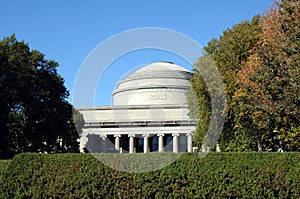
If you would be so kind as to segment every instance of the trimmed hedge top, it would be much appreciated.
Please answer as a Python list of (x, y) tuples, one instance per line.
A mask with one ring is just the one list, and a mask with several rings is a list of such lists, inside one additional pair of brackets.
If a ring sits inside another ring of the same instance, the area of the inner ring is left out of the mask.
[[(0, 198), (300, 198), (300, 153), (257, 153), (209, 153), (206, 157), (200, 158), (198, 153), (184, 153), (174, 162), (160, 170), (152, 172), (133, 174), (116, 170), (106, 166), (89, 154), (38, 154), (26, 153), (15, 156), (12, 161), (0, 161)], [(131, 158), (138, 155), (139, 160), (153, 158), (162, 154), (154, 153), (147, 154), (123, 154), (120, 156)], [(122, 161), (123, 166), (126, 167), (126, 161)], [(173, 153), (165, 153), (166, 157)]]

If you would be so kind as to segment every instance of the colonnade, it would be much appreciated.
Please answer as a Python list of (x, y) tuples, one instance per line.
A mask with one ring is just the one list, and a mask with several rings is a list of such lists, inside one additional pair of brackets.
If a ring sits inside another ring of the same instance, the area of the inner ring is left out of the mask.
[[(180, 134), (179, 133), (176, 133), (172, 134), (172, 142), (173, 152), (179, 152), (179, 138)], [(163, 137), (166, 135), (162, 133), (159, 134), (157, 134), (158, 140), (158, 152), (164, 152), (165, 150), (164, 142)], [(142, 135), (143, 139), (143, 149), (144, 153), (150, 152), (149, 149), (149, 139), (150, 135), (148, 134), (144, 134)], [(134, 138), (137, 136), (134, 134), (128, 134), (129, 140), (129, 153), (133, 153), (135, 152), (134, 147)], [(187, 136), (187, 147), (186, 145), (187, 152), (192, 152), (192, 133), (188, 133), (186, 134), (182, 134)], [(120, 134), (116, 134), (114, 135), (115, 143), (115, 150), (120, 151), (120, 139), (121, 135)]]
[[(151, 134), (116, 134), (110, 135), (112, 134), (105, 135), (107, 134), (100, 134), (101, 145), (100, 150), (104, 152), (107, 151), (107, 146), (114, 146), (115, 151), (122, 153), (123, 149), (122, 148), (122, 141), (121, 137), (124, 138), (124, 136), (128, 137), (125, 141), (128, 145), (127, 144), (127, 149), (129, 153), (135, 153), (137, 145), (135, 138), (142, 139), (143, 143), (143, 148), (140, 144), (139, 147), (140, 147), (139, 152), (145, 152), (143, 153), (152, 152), (151, 150), (153, 139), (151, 140), (149, 139), (158, 136), (155, 139), (155, 151), (161, 152), (165, 152), (166, 146), (164, 146), (165, 142), (164, 141), (164, 137), (167, 136), (169, 144), (173, 144), (168, 146), (168, 151), (172, 151), (176, 153), (182, 151), (192, 152), (192, 133), (178, 133), (168, 134), (160, 133), (155, 135)], [(170, 142), (170, 135), (172, 136), (172, 140)], [(110, 139), (107, 139), (109, 135)], [(89, 139), (85, 141), (87, 142)], [(184, 139), (183, 141), (182, 143), (182, 139)], [(113, 142), (114, 139), (114, 144)]]

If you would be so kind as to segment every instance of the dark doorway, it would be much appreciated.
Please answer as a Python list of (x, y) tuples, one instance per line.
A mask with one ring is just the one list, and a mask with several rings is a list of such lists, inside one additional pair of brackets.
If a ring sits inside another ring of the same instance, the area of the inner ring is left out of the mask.
[(107, 135), (107, 148), (108, 152), (112, 153), (116, 152), (115, 147), (115, 139), (114, 135)]
[(158, 150), (158, 138), (155, 134), (155, 136), (150, 136), (149, 139), (150, 152), (157, 152)]
[(165, 152), (172, 152), (173, 150), (173, 141), (172, 143), (173, 139), (172, 134), (165, 134), (164, 137), (164, 144)]
[(122, 148), (122, 153), (128, 153), (129, 151), (129, 139), (128, 135), (121, 135), (120, 142), (120, 148)]
[(88, 141), (86, 145), (86, 150), (87, 148), (88, 152), (93, 153), (98, 152), (102, 152), (102, 150), (101, 150), (103, 147), (102, 138), (98, 135), (89, 134), (88, 136), (87, 134)]
[(187, 152), (187, 136), (185, 135), (180, 135), (179, 138), (179, 151), (182, 152)]
[(143, 150), (144, 145), (144, 141), (143, 137), (142, 137), (138, 136), (140, 137), (135, 137), (135, 143), (136, 153), (140, 153), (144, 152), (144, 148)]

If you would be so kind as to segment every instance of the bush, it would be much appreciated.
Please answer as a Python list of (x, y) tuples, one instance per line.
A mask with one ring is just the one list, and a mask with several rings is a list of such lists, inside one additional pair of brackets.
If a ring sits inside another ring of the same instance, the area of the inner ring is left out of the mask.
[(1, 184), (3, 179), (6, 174), (7, 171), (10, 163), (10, 160), (0, 160), (0, 186)]
[[(152, 172), (133, 174), (115, 170), (108, 167), (101, 163), (90, 154), (39, 154), (25, 153), (14, 157), (9, 166), (1, 164), (0, 169), (8, 169), (3, 174), (5, 180), (0, 189), (0, 198), (231, 198), (299, 198), (300, 176), (300, 153), (209, 153), (205, 158), (200, 158), (198, 153), (185, 153), (174, 162), (163, 169)], [(131, 157), (138, 156), (139, 160), (151, 158), (155, 159), (158, 153), (151, 153), (147, 154), (130, 154)], [(129, 154), (122, 154), (122, 156), (129, 156)]]

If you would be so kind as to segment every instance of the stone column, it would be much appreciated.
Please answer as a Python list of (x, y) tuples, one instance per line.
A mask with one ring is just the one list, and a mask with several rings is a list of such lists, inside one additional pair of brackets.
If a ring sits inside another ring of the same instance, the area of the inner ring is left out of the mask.
[(192, 152), (192, 133), (188, 133), (186, 134), (187, 136), (187, 150), (188, 152)]
[(80, 152), (83, 153), (85, 152), (86, 146), (88, 141), (87, 134), (87, 133), (83, 131), (82, 134), (82, 136), (80, 138)]
[(216, 147), (216, 152), (221, 152), (221, 150), (219, 144), (217, 142)]
[(102, 141), (101, 151), (103, 152), (107, 152), (107, 139), (106, 141), (107, 135), (101, 135)]
[(143, 135), (144, 139), (144, 153), (147, 153), (148, 151), (148, 139), (149, 135), (147, 134), (145, 134)]
[(134, 139), (135, 135), (131, 134), (128, 135), (129, 139), (129, 153), (134, 153)]
[(118, 134), (116, 134), (114, 135), (115, 139), (115, 150), (120, 151), (120, 135)]
[(159, 134), (157, 135), (159, 139), (158, 140), (158, 152), (164, 152), (163, 139), (164, 134)]
[(175, 153), (179, 152), (178, 144), (178, 140), (179, 134), (178, 133), (176, 134), (172, 134), (173, 138), (173, 152), (177, 152)]

